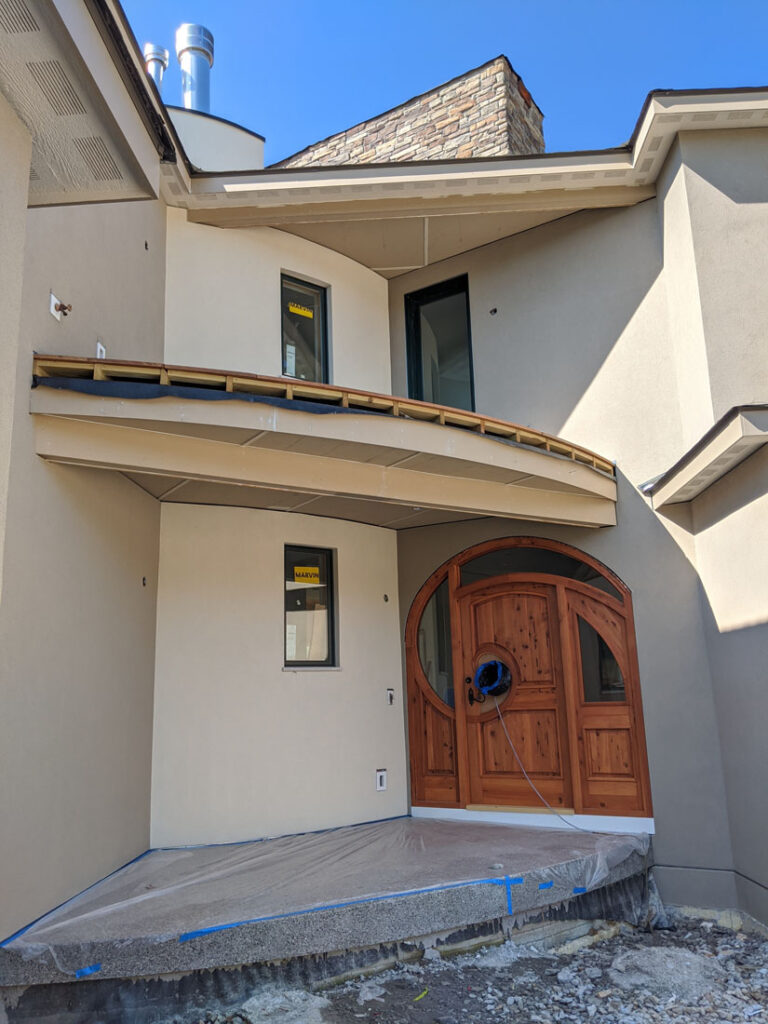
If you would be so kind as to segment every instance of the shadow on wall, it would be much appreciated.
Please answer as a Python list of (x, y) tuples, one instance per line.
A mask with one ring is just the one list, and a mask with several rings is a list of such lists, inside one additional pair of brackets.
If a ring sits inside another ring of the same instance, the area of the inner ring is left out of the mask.
[[(718, 632), (723, 633), (768, 623), (768, 547), (763, 541), (768, 512), (768, 444), (710, 486), (692, 502), (672, 506), (660, 512), (662, 518), (676, 522), (692, 535), (695, 546), (697, 567), (706, 608)], [(768, 645), (763, 659), (768, 660)]]
[(405, 350), (402, 321), (403, 295), (418, 288), (467, 272), (469, 276), (477, 410), (558, 434), (650, 292), (662, 269), (661, 246), (655, 199), (629, 209), (582, 212), (489, 245), (391, 282), (393, 361), (396, 388), (406, 389)]
[[(398, 537), (401, 614), (404, 622), (416, 593), (431, 573), (449, 557), (480, 541), (507, 536), (529, 535), (563, 541), (588, 552), (616, 572), (632, 591), (656, 829), (655, 852), (658, 862), (689, 871), (701, 905), (735, 906), (730, 838), (718, 730), (696, 571), (632, 483), (619, 474), (619, 526), (614, 528), (595, 530), (511, 520), (486, 519), (401, 531)], [(666, 898), (674, 899), (674, 891), (667, 889)]]

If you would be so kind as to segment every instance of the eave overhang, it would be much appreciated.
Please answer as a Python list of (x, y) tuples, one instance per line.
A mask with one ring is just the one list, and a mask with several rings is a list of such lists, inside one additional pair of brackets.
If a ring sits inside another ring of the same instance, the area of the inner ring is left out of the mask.
[(189, 192), (172, 198), (171, 203), (186, 209), (189, 221), (220, 227), (277, 227), (346, 254), (386, 277), (392, 277), (578, 211), (630, 206), (655, 196), (657, 178), (678, 132), (768, 126), (768, 88), (697, 92), (659, 92), (650, 94), (631, 140), (626, 146), (607, 150), (505, 157), (301, 168), (278, 168), (222, 174), (193, 173)]
[(616, 482), (611, 462), (561, 439), (473, 413), (356, 390), (297, 381), (154, 364), (116, 363), (38, 356), (30, 408), (36, 419), (36, 451), (45, 460), (123, 472), (160, 501), (249, 506), (347, 519), (397, 529), (489, 516), (600, 527), (615, 524)]
[(758, 449), (768, 442), (768, 405), (746, 405), (733, 408), (712, 427), (679, 461), (652, 484), (642, 490), (652, 499), (654, 509), (691, 501), (719, 480)]

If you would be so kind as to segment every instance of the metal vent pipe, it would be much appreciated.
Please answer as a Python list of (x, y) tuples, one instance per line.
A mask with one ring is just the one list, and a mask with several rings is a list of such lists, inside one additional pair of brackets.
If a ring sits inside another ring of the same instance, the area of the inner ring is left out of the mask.
[(212, 33), (201, 25), (185, 23), (178, 28), (175, 39), (176, 51), (181, 67), (183, 106), (189, 109), (210, 113), (210, 70), (213, 65), (214, 53), (214, 42)]
[(143, 48), (144, 62), (147, 73), (154, 81), (159, 91), (161, 91), (164, 71), (168, 68), (169, 62), (169, 50), (151, 43), (146, 43)]

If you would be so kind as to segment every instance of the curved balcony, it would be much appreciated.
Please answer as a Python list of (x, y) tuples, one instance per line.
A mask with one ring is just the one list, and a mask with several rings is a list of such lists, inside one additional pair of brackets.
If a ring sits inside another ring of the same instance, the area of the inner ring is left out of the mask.
[(161, 501), (245, 506), (342, 518), (392, 528), (405, 528), (489, 516), (596, 526), (615, 524), (616, 481), (613, 464), (592, 452), (553, 436), (491, 417), (414, 400), (305, 381), (187, 367), (54, 356), (35, 357), (31, 411), (36, 417), (36, 451), (45, 460), (120, 471)]

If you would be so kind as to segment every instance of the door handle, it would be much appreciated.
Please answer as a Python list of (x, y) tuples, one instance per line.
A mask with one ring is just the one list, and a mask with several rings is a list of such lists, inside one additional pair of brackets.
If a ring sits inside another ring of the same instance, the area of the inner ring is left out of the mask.
[(468, 692), (468, 702), (471, 707), (474, 704), (476, 699), (474, 693), (472, 689), (471, 688)]

